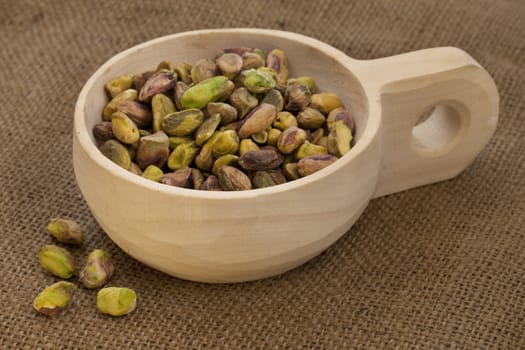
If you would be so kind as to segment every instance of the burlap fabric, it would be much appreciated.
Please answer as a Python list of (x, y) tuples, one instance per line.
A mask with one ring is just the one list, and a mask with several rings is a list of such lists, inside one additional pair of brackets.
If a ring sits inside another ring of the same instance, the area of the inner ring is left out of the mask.
[[(525, 4), (524, 0), (326, 1), (152, 1), (0, 1), (1, 190), (0, 293), (0, 349), (422, 349), (525, 349), (525, 311), (525, 98)], [(149, 268), (127, 256), (105, 236), (90, 213), (75, 183), (71, 158), (73, 108), (80, 89), (96, 68), (117, 52), (144, 41), (167, 34), (195, 29), (234, 26), (276, 28), (302, 33), (322, 40), (357, 58), (374, 58), (430, 47), (450, 45), (465, 49), (494, 76), (501, 95), (501, 113), (497, 131), (489, 145), (463, 174), (455, 179), (374, 200), (354, 227), (330, 249), (303, 266), (278, 277), (235, 285), (207, 285), (175, 279)], [(133, 287), (139, 296), (138, 309), (126, 318), (110, 318), (96, 312), (94, 292), (79, 290), (69, 311), (54, 320), (37, 314), (31, 307), (32, 298), (45, 286), (57, 280), (41, 269), (35, 256), (40, 246), (53, 241), (44, 230), (47, 219), (58, 215), (73, 218), (86, 227), (87, 245), (72, 252), (82, 260), (92, 248), (101, 247), (113, 253), (117, 270), (111, 284)]]

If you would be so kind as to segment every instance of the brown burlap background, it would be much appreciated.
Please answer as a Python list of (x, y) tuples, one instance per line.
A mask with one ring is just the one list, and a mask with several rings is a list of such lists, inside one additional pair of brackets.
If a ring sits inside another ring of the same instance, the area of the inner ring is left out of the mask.
[[(525, 4), (524, 0), (320, 1), (131, 1), (0, 1), (1, 190), (0, 291), (0, 349), (347, 349), (525, 349), (525, 311), (525, 81)], [(128, 257), (106, 237), (90, 213), (76, 186), (71, 162), (72, 118), (76, 97), (88, 77), (112, 55), (135, 44), (166, 34), (195, 29), (236, 26), (275, 28), (302, 33), (322, 40), (357, 58), (376, 58), (429, 47), (448, 45), (464, 48), (494, 76), (501, 95), (501, 111), (498, 129), (489, 145), (463, 174), (452, 180), (374, 200), (354, 227), (330, 249), (303, 266), (276, 278), (234, 285), (209, 285), (183, 281), (157, 272)], [(69, 311), (54, 320), (35, 313), (31, 306), (32, 299), (45, 286), (57, 280), (41, 269), (35, 256), (40, 246), (53, 241), (44, 229), (48, 218), (59, 215), (76, 219), (85, 227), (88, 238), (86, 246), (73, 251), (82, 260), (93, 247), (107, 248), (115, 257), (116, 271), (112, 284), (132, 287), (140, 296), (137, 311), (124, 318), (110, 318), (96, 312), (94, 291), (79, 290)]]

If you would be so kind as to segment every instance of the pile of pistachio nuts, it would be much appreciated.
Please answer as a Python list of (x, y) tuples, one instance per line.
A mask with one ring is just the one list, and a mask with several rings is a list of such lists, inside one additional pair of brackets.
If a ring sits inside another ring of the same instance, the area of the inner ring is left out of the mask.
[[(135, 292), (128, 288), (106, 286), (113, 274), (114, 268), (110, 255), (102, 249), (95, 249), (88, 256), (82, 270), (78, 273), (76, 259), (66, 248), (53, 244), (41, 246), (38, 255), (39, 263), (46, 271), (64, 280), (55, 283), (42, 290), (33, 301), (33, 308), (38, 312), (47, 316), (56, 316), (63, 312), (69, 305), (78, 288), (76, 284), (68, 280), (78, 275), (80, 281), (86, 289), (98, 289), (96, 307), (100, 312), (113, 316), (120, 316), (128, 314), (135, 309), (137, 296)], [(83, 244), (85, 240), (81, 227), (76, 221), (60, 218), (53, 218), (47, 226), (48, 232), (60, 243), (76, 246)]]
[(223, 50), (214, 60), (200, 59), (192, 65), (184, 61), (174, 65), (168, 61), (161, 62), (156, 69), (135, 75), (122, 75), (111, 80), (104, 86), (111, 99), (103, 111), (103, 121), (94, 126), (93, 133), (101, 152), (121, 167), (145, 178), (169, 185), (200, 190), (234, 191), (273, 186), (309, 175), (331, 164), (350, 150), (354, 132), (354, 120), (350, 111), (344, 107), (339, 97), (333, 92), (317, 92), (314, 78), (307, 76), (289, 78), (287, 57), (282, 50), (274, 49), (266, 55), (258, 48), (237, 47)]

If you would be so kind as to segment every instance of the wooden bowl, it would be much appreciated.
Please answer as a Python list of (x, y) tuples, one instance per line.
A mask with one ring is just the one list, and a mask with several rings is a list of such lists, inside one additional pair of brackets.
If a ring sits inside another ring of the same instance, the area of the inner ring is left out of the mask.
[[(75, 111), (73, 156), (76, 179), (87, 204), (98, 222), (115, 243), (131, 256), (154, 268), (184, 279), (208, 282), (237, 282), (257, 279), (282, 273), (303, 263), (327, 248), (345, 233), (358, 218), (371, 198), (450, 178), (458, 174), (469, 164), (488, 141), (495, 129), (498, 112), (498, 95), (492, 79), (467, 53), (455, 48), (435, 48), (382, 59), (363, 61), (352, 59), (340, 51), (318, 40), (289, 32), (241, 28), (187, 32), (166, 36), (141, 44), (116, 55), (99, 68), (87, 82), (79, 95)], [(340, 96), (345, 106), (354, 112), (356, 126), (355, 145), (350, 152), (333, 164), (312, 175), (274, 187), (238, 192), (206, 192), (173, 187), (147, 180), (124, 170), (103, 156), (97, 148), (91, 130), (100, 121), (103, 108), (108, 101), (103, 85), (110, 79), (121, 74), (133, 74), (153, 68), (162, 60), (193, 62), (200, 58), (213, 58), (221, 49), (240, 46), (257, 47), (267, 52), (275, 47), (284, 50), (289, 60), (290, 76), (309, 75), (315, 78), (320, 91), (334, 91)], [(433, 106), (438, 106), (428, 120), (416, 126), (419, 115)]]

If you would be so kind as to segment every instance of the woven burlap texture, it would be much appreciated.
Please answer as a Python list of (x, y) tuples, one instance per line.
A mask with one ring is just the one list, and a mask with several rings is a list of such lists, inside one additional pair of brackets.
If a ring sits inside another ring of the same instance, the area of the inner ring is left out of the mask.
[[(0, 1), (1, 190), (0, 201), (1, 232), (0, 249), (0, 349), (456, 349), (524, 349), (525, 313), (525, 99), (525, 4), (523, 0), (317, 1), (120, 1)], [(455, 179), (373, 200), (357, 223), (332, 247), (303, 266), (275, 278), (233, 285), (208, 285), (179, 280), (146, 267), (123, 253), (100, 229), (79, 193), (72, 169), (72, 118), (76, 97), (89, 76), (111, 56), (131, 46), (159, 36), (193, 29), (221, 27), (260, 27), (295, 31), (324, 41), (356, 58), (368, 59), (436, 46), (457, 46), (469, 52), (494, 78), (501, 94), (501, 113), (497, 131), (489, 144), (468, 169)], [(138, 292), (138, 309), (131, 315), (115, 319), (100, 314), (95, 307), (95, 292), (82, 289), (76, 294), (69, 310), (59, 318), (49, 319), (34, 312), (30, 303), (42, 288), (58, 280), (41, 270), (35, 255), (41, 245), (53, 242), (44, 229), (49, 217), (66, 216), (81, 223), (87, 233), (87, 244), (71, 251), (82, 263), (90, 249), (105, 248), (114, 256), (116, 271), (111, 285), (129, 286)]]

